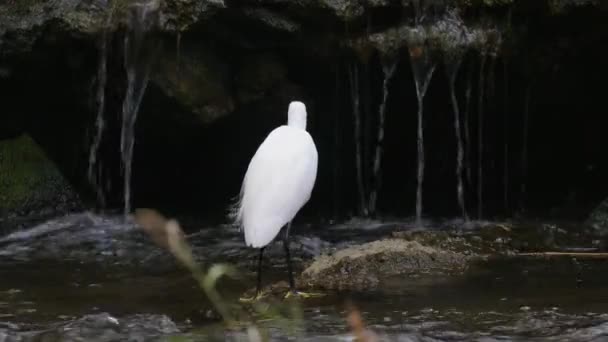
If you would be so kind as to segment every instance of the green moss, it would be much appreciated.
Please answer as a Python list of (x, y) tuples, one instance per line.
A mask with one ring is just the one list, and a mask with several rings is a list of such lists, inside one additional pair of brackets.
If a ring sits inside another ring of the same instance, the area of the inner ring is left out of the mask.
[(490, 6), (488, 7), (498, 6), (502, 6), (509, 5), (513, 4), (515, 0), (457, 0), (456, 2), (458, 6), (467, 7)]
[(44, 200), (52, 201), (54, 197), (61, 193), (61, 189), (67, 187), (67, 184), (54, 164), (46, 156), (40, 147), (28, 135), (23, 135), (15, 139), (0, 141), (0, 209), (7, 211), (17, 210), (27, 207)]
[(11, 12), (15, 14), (22, 14), (26, 13), (34, 6), (45, 2), (42, 0), (9, 0), (7, 3), (6, 9)]

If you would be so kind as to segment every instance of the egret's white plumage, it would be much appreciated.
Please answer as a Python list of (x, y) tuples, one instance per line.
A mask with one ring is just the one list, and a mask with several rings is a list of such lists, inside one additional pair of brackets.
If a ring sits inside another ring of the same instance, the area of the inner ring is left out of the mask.
[(312, 138), (306, 130), (306, 106), (300, 102), (293, 102), (289, 104), (288, 119), (288, 124), (278, 127), (271, 132), (260, 146), (251, 160), (244, 178), (236, 215), (236, 222), (243, 228), (244, 232), (246, 245), (256, 248), (264, 247), (271, 242), (285, 225), (291, 221), (302, 207), (309, 200), (317, 175), (318, 154)]

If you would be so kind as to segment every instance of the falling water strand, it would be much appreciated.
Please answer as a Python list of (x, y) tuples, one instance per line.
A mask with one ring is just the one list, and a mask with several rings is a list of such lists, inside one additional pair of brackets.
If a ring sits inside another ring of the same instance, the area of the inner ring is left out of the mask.
[(380, 171), (382, 151), (384, 139), (384, 131), (386, 111), (386, 105), (389, 93), (389, 83), (395, 72), (398, 60), (395, 58), (387, 62), (382, 61), (382, 68), (384, 77), (383, 81), (382, 96), (382, 101), (379, 108), (378, 119), (378, 126), (376, 146), (374, 155), (373, 172), (373, 183), (369, 199), (369, 210), (371, 214), (375, 214), (376, 210), (378, 193), (381, 183)]
[(181, 51), (181, 39), (182, 37), (181, 32), (178, 31), (176, 37), (176, 76), (179, 80), (180, 73), (180, 69)]
[(488, 101), (488, 105), (491, 105), (492, 99), (494, 99), (495, 95), (495, 69), (497, 57), (497, 55), (491, 52), (490, 57), (490, 63), (488, 69), (488, 94), (486, 94), (486, 97)]
[(485, 52), (482, 52), (481, 57), (479, 74), (478, 93), (478, 146), (477, 165), (478, 169), (477, 178), (477, 213), (478, 219), (481, 219), (483, 215), (483, 141), (483, 127), (484, 123), (483, 116), (483, 109), (485, 78), (484, 79), (486, 56)]
[[(372, 141), (374, 141), (375, 137), (372, 132), (373, 114), (372, 104), (371, 73), (370, 63), (366, 62), (364, 69), (362, 89), (363, 100), (362, 98), (363, 109), (361, 117), (362, 121), (362, 171), (363, 187), (365, 191), (365, 195), (367, 200), (371, 188), (369, 171), (372, 167), (372, 150), (373, 146)], [(368, 215), (370, 212), (369, 208), (367, 208)]]
[(361, 134), (361, 124), (359, 100), (359, 73), (357, 64), (353, 63), (349, 71), (350, 88), (354, 119), (354, 131), (356, 162), (356, 172), (358, 192), (359, 202), (359, 212), (364, 216), (368, 216), (368, 212), (365, 203), (365, 191), (363, 183), (362, 157)]
[(530, 83), (526, 89), (524, 102), (523, 121), (522, 153), (521, 168), (522, 166), (522, 174), (520, 206), (520, 209), (523, 213), (525, 209), (526, 194), (527, 190), (527, 182), (526, 184), (528, 165), (528, 146), (529, 124), (529, 115), (531, 96), (531, 91), (532, 87)]
[(131, 186), (132, 164), (134, 144), (134, 130), (138, 112), (142, 100), (148, 83), (149, 78), (150, 60), (139, 60), (144, 53), (146, 35), (150, 25), (151, 17), (154, 13), (154, 3), (147, 4), (137, 4), (133, 6), (129, 24), (129, 29), (124, 38), (124, 66), (127, 76), (127, 85), (126, 92), (123, 103), (123, 111), (121, 137), (121, 152), (124, 171), (124, 214), (129, 215), (131, 208)]
[(471, 107), (472, 87), (473, 72), (474, 70), (472, 62), (468, 72), (465, 95), (465, 105), (466, 107), (464, 115), (464, 143), (466, 147), (465, 162), (465, 166), (468, 185), (472, 184), (471, 165), (471, 157), (472, 153), (471, 151), (470, 128), (470, 111)]
[(335, 82), (334, 105), (334, 140), (333, 149), (334, 158), (333, 177), (333, 214), (334, 218), (338, 217), (340, 210), (340, 188), (341, 160), (340, 156), (341, 156), (340, 146), (341, 140), (340, 103), (341, 98), (342, 100), (341, 85), (341, 77), (340, 68), (341, 64), (337, 64), (335, 67)]
[(96, 194), (98, 205), (105, 207), (105, 198), (102, 186), (99, 183), (99, 174), (94, 171), (98, 168), (98, 160), (97, 153), (101, 143), (103, 132), (105, 128), (104, 114), (105, 110), (105, 91), (107, 80), (107, 53), (108, 35), (107, 28), (111, 20), (111, 14), (101, 36), (99, 50), (99, 57), (97, 75), (97, 89), (96, 93), (97, 113), (95, 124), (95, 135), (92, 142), (89, 153), (88, 180), (93, 187)]
[(457, 190), (457, 197), (462, 216), (465, 221), (468, 221), (468, 217), (465, 204), (463, 184), (463, 165), (464, 153), (462, 137), (460, 125), (460, 112), (455, 90), (456, 77), (460, 68), (462, 60), (462, 54), (453, 53), (450, 58), (446, 58), (445, 64), (446, 68), (445, 69), (448, 77), (450, 94), (454, 115), (454, 122), (455, 134), (457, 142), (457, 159), (456, 168)]
[(417, 117), (417, 154), (418, 158), (417, 177), (416, 208), (416, 225), (422, 226), (422, 204), (425, 160), (424, 155), (423, 115), (424, 110), (423, 105), (423, 100), (435, 68), (435, 64), (430, 60), (430, 56), (423, 46), (410, 46), (409, 50), (411, 66), (413, 71), (415, 82), (418, 108)]
[(420, 25), (424, 18), (427, 11), (428, 4), (427, 1), (423, 0), (410, 0), (414, 10), (414, 22), (416, 25)]
[(508, 61), (505, 59), (503, 59), (503, 75), (504, 79), (503, 100), (503, 110), (504, 108), (503, 125), (504, 147), (503, 154), (504, 158), (503, 165), (503, 197), (505, 214), (509, 214), (509, 92)]

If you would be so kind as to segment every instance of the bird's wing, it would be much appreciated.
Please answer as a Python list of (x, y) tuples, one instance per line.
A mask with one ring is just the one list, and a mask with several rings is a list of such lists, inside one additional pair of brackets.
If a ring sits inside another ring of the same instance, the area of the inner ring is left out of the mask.
[(318, 157), (315, 145), (307, 131), (286, 126), (281, 126), (273, 131), (260, 146), (250, 162), (244, 181), (244, 191), (241, 204), (243, 225), (247, 244), (256, 247), (264, 246), (274, 239), (282, 227), (292, 219), (309, 198), (316, 179)]

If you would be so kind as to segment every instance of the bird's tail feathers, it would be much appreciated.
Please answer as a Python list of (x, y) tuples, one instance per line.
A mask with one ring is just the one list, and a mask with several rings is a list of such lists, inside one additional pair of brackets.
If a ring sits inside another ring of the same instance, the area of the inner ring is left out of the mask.
[(244, 191), (244, 184), (241, 188), (240, 193), (232, 199), (231, 204), (228, 209), (227, 218), (231, 221), (232, 225), (238, 227), (241, 231), (242, 223), (242, 215), (243, 213), (242, 202)]

